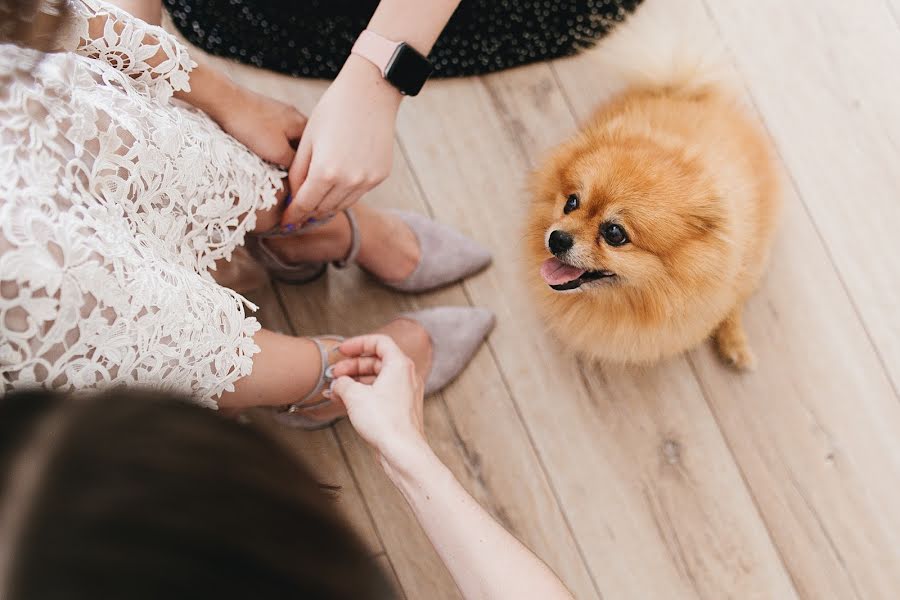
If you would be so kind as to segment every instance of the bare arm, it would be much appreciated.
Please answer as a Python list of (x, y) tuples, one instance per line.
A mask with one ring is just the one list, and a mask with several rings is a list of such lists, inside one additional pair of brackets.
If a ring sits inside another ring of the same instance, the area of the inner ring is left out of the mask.
[(423, 54), (427, 55), (461, 0), (381, 0), (367, 27), (387, 38), (406, 42)]
[[(388, 176), (391, 170), (396, 117), (402, 98), (399, 92), (386, 81), (377, 67), (362, 57), (350, 54), (334, 82), (322, 97), (310, 117), (309, 127), (301, 142), (289, 173), (290, 187), (296, 199), (285, 213), (283, 223), (299, 223), (313, 216), (319, 216), (343, 210), (351, 206)], [(460, 0), (381, 0), (367, 28), (386, 38), (407, 43), (423, 54), (428, 54)]]
[[(421, 525), (467, 600), (552, 600), (572, 598), (571, 594), (548, 566), (499, 525), (465, 490), (429, 447), (422, 432), (422, 385), (416, 374), (414, 365), (387, 336), (372, 335), (348, 340), (340, 346), (341, 353), (350, 358), (334, 365), (333, 372), (337, 379), (333, 387), (333, 394), (346, 405), (351, 423), (360, 435), (375, 449), (386, 472), (407, 500)], [(373, 385), (363, 385), (352, 378), (378, 375)]]
[(419, 522), (467, 600), (531, 599), (552, 600), (573, 597), (548, 566), (505, 530), (468, 494), (458, 481), (427, 445), (416, 448), (412, 448), (402, 462), (392, 465), (391, 478), (412, 508)]

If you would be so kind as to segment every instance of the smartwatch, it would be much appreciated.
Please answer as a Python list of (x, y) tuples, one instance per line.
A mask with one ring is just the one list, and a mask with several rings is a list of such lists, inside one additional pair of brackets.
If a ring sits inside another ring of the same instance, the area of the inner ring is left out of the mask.
[(383, 78), (400, 91), (402, 95), (414, 96), (418, 94), (433, 71), (433, 66), (427, 58), (405, 42), (398, 42), (385, 38), (370, 30), (364, 30), (360, 35), (352, 48), (351, 53), (361, 56), (374, 64), (381, 71)]

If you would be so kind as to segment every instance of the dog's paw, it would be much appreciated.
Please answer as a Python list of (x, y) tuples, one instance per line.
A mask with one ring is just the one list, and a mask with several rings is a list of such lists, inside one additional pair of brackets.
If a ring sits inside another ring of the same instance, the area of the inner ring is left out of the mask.
[(755, 355), (746, 342), (733, 344), (725, 343), (724, 345), (719, 339), (718, 347), (719, 353), (722, 359), (728, 364), (737, 370), (747, 372), (755, 370), (757, 364), (757, 360)]
[(751, 371), (755, 369), (757, 363), (755, 355), (751, 349), (745, 333), (742, 326), (739, 314), (733, 314), (720, 325), (714, 336), (718, 352), (724, 361), (739, 371)]

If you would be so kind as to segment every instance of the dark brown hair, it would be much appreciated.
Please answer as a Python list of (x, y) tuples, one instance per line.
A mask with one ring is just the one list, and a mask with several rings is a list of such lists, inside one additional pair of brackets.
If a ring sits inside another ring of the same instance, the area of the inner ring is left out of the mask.
[(21, 45), (47, 51), (54, 49), (54, 42), (58, 31), (63, 22), (69, 15), (68, 4), (63, 0), (0, 0), (0, 43), (10, 42)]
[(386, 581), (357, 538), (337, 516), (333, 503), (303, 468), (275, 442), (255, 428), (221, 418), (213, 412), (154, 392), (116, 391), (79, 399), (38, 391), (0, 398), (0, 510), (12, 500), (22, 459), (41, 463), (40, 476), (21, 512), (21, 535), (15, 536), (8, 585), (0, 595), (11, 600), (116, 599), (277, 598), (365, 599), (390, 597)]

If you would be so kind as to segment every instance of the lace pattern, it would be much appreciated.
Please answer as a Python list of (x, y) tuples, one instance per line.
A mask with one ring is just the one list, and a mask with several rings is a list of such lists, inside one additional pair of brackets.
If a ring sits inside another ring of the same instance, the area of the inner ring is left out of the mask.
[[(214, 408), (216, 398), (251, 370), (257, 320), (245, 315), (246, 300), (215, 283), (209, 273), (218, 259), (228, 258), (255, 223), (255, 211), (273, 206), (284, 173), (262, 162), (205, 115), (170, 97), (174, 91), (188, 89), (191, 61), (184, 47), (169, 35), (100, 2), (70, 2), (76, 17), (64, 40), (75, 50), (38, 58), (36, 52), (10, 45), (0, 45), (0, 220), (0, 379), (3, 391), (37, 384), (65, 390), (138, 383), (190, 394), (200, 402)], [(35, 65), (30, 73), (18, 65)], [(101, 37), (85, 37), (97, 29)]]

